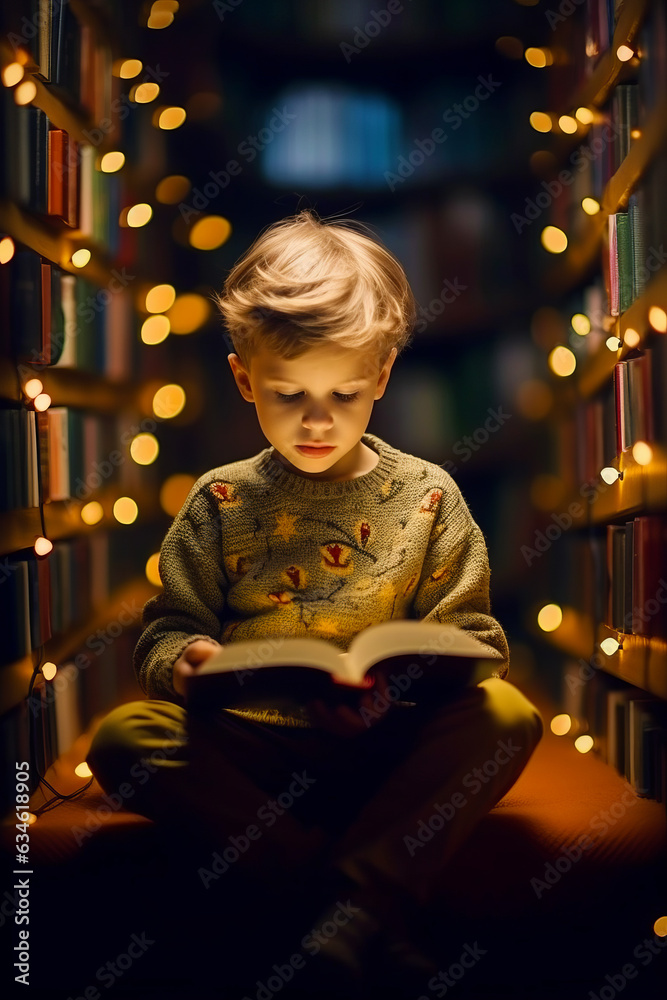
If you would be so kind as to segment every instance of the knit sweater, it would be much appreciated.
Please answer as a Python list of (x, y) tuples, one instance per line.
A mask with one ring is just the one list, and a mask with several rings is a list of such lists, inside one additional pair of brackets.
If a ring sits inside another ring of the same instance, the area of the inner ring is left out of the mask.
[[(380, 456), (373, 470), (352, 480), (326, 482), (291, 473), (267, 448), (254, 457), (214, 468), (196, 482), (162, 543), (159, 566), (163, 590), (146, 603), (143, 613), (143, 631), (135, 650), (134, 665), (140, 684), (148, 696), (183, 703), (171, 684), (173, 663), (195, 638), (226, 643), (244, 640), (303, 636), (326, 639), (345, 652), (354, 636), (368, 626), (394, 618), (411, 618), (455, 625), (470, 632), (498, 656), (495, 677), (508, 674), (508, 645), (502, 629), (490, 613), (488, 556), (484, 539), (452, 477), (438, 466), (395, 449), (376, 436), (366, 433), (361, 440)], [(308, 725), (307, 715), (287, 714), (269, 706), (262, 713), (239, 712), (275, 724)]]

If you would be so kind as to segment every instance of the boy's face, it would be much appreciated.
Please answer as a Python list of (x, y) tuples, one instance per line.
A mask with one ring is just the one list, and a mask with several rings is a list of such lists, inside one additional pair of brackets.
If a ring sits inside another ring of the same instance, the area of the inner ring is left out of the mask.
[(329, 343), (312, 347), (298, 357), (288, 360), (263, 346), (254, 353), (247, 369), (236, 354), (231, 354), (228, 359), (238, 387), (244, 399), (255, 404), (261, 429), (276, 452), (275, 457), (290, 470), (306, 477), (327, 480), (354, 478), (371, 469), (378, 457), (360, 441), (368, 425), (374, 402), (383, 395), (396, 354), (395, 348), (381, 369), (374, 355)]

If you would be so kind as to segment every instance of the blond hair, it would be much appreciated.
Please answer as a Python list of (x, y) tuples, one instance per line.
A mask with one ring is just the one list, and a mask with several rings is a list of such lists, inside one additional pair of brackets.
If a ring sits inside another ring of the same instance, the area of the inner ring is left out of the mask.
[(365, 224), (351, 219), (323, 220), (312, 210), (304, 210), (266, 228), (228, 274), (222, 294), (215, 297), (237, 353), (245, 365), (261, 343), (286, 358), (294, 358), (318, 343), (333, 342), (342, 346), (375, 351), (382, 365), (394, 346), (400, 354), (410, 338), (416, 317), (416, 302), (402, 266)]

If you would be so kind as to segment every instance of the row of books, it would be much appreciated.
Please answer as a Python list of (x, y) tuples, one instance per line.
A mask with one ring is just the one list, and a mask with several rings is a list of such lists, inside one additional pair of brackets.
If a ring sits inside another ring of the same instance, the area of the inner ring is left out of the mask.
[[(38, 773), (43, 775), (57, 758), (67, 752), (94, 717), (122, 703), (143, 696), (132, 670), (132, 654), (139, 634), (135, 627), (128, 627), (116, 637), (112, 643), (74, 650), (68, 658), (58, 665), (58, 672), (53, 680), (45, 680), (41, 673), (36, 679), (31, 697), (27, 697), (11, 710), (0, 717), (0, 746), (4, 760), (30, 761), (30, 788), (35, 790)], [(7, 772), (0, 776), (0, 814), (4, 815), (14, 802), (14, 792)]]
[(620, 631), (667, 638), (667, 524), (661, 515), (645, 515), (623, 523), (607, 525), (607, 546), (608, 600), (606, 624)]
[(554, 532), (543, 532), (546, 538), (551, 534), (553, 539), (545, 566), (544, 587), (551, 600), (576, 609), (585, 616), (594, 631), (602, 624), (623, 633), (663, 639), (667, 637), (667, 526), (661, 514), (645, 514), (618, 524), (599, 525), (582, 531), (563, 529), (557, 538)]
[[(0, 662), (4, 664), (16, 662), (53, 638), (65, 634), (75, 626), (82, 626), (96, 613), (107, 606), (110, 596), (129, 580), (143, 577), (147, 555), (153, 544), (155, 552), (159, 547), (159, 528), (148, 532), (138, 527), (107, 531), (102, 529), (85, 535), (55, 541), (52, 551), (47, 557), (37, 557), (32, 551), (22, 550), (4, 558), (0, 586), (7, 617)], [(88, 647), (103, 647), (97, 632), (92, 632), (87, 641)], [(133, 605), (131, 613), (132, 622), (138, 621), (141, 609)]]
[(43, 110), (33, 105), (17, 106), (10, 92), (4, 87), (0, 99), (1, 131), (7, 148), (13, 150), (13, 156), (5, 157), (0, 182), (0, 194), (35, 215), (53, 218), (108, 249), (112, 257), (118, 252), (117, 223), (120, 209), (121, 179), (119, 175), (101, 172), (96, 165), (98, 154), (96, 145), (76, 142), (66, 131), (54, 127)]
[(585, 483), (600, 483), (600, 470), (605, 467), (615, 465), (618, 457), (639, 441), (667, 443), (667, 410), (664, 399), (664, 381), (667, 368), (667, 345), (664, 337), (656, 336), (646, 350), (634, 354), (614, 366), (613, 377), (594, 398), (578, 400), (575, 417), (568, 422), (564, 419), (559, 426), (561, 461), (569, 474), (571, 486), (578, 489)]
[(3, 570), (3, 591), (9, 613), (2, 650), (0, 656), (4, 663), (15, 662), (41, 646), (55, 635), (65, 631), (88, 616), (93, 607), (104, 603), (109, 593), (109, 546), (108, 533), (98, 532), (87, 537), (56, 542), (51, 553), (45, 557), (38, 557), (31, 553), (21, 553), (7, 558)]
[(130, 457), (129, 446), (140, 425), (133, 423), (127, 414), (105, 416), (65, 407), (53, 406), (40, 413), (22, 408), (0, 408), (0, 442), (2, 446), (2, 476), (0, 480), (0, 510), (12, 510), (39, 506), (41, 502), (76, 500), (85, 502), (98, 496), (109, 486), (131, 491), (143, 488), (151, 478), (151, 470), (140, 469)]
[(100, 289), (82, 277), (68, 273), (30, 249), (19, 247), (11, 260), (0, 271), (4, 303), (0, 315), (0, 344), (4, 354), (18, 362), (41, 367), (48, 365), (71, 367), (102, 374), (114, 381), (132, 377), (138, 364), (139, 343), (129, 284), (120, 270), (107, 288)]
[(667, 704), (660, 699), (648, 696), (646, 692), (589, 666), (585, 671), (583, 662), (567, 661), (563, 678), (563, 695), (564, 709), (572, 718), (578, 731), (588, 732), (593, 738), (595, 748), (605, 762), (613, 766), (631, 785), (637, 795), (667, 804)]
[[(0, 22), (0, 30), (15, 52), (23, 51), (29, 53), (40, 77), (66, 103), (72, 105), (94, 121), (109, 119), (113, 110), (113, 96), (111, 65), (111, 56), (106, 39), (100, 38), (93, 21), (85, 17), (85, 9), (72, 6), (64, 0), (19, 0), (4, 6)], [(104, 6), (104, 16), (110, 21), (113, 14), (113, 5), (96, 3), (98, 17)]]

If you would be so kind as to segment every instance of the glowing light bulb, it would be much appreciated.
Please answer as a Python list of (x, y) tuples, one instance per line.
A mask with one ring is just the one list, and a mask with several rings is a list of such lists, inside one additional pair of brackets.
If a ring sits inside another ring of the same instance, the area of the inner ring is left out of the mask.
[(563, 253), (567, 247), (568, 243), (566, 234), (559, 228), (552, 226), (546, 226), (542, 231), (540, 239), (543, 246), (549, 253)]
[(639, 344), (641, 340), (639, 333), (635, 330), (631, 328), (627, 328), (624, 335), (624, 341), (627, 346), (632, 349), (636, 348)]
[(635, 54), (632, 48), (624, 44), (623, 44), (618, 47), (616, 51), (616, 55), (620, 62), (624, 62), (629, 61)]
[(43, 536), (39, 536), (34, 543), (34, 551), (37, 556), (47, 556), (53, 549), (53, 544), (50, 540)]
[(157, 127), (163, 130), (173, 130), (180, 127), (186, 121), (186, 112), (184, 108), (176, 106), (161, 108), (153, 122)]
[(102, 505), (97, 501), (90, 501), (81, 508), (80, 515), (83, 522), (89, 525), (93, 525), (100, 522), (105, 514)]
[(582, 313), (576, 313), (571, 318), (571, 325), (575, 333), (580, 336), (585, 336), (589, 334), (591, 329), (591, 325), (589, 317)]
[(612, 656), (620, 647), (620, 643), (612, 637), (608, 637), (600, 642), (600, 647), (607, 656)]
[(24, 392), (29, 398), (34, 399), (43, 391), (43, 386), (41, 380), (34, 378), (27, 381), (24, 386)]
[(158, 84), (149, 82), (145, 82), (134, 86), (130, 91), (130, 100), (136, 103), (142, 104), (149, 103), (156, 99), (160, 91)]
[(159, 572), (159, 553), (156, 552), (150, 556), (146, 563), (145, 570), (145, 574), (149, 582), (155, 586), (162, 586), (161, 579)]
[(6, 264), (13, 258), (15, 251), (15, 244), (11, 237), (6, 236), (0, 240), (0, 264)]
[(621, 347), (621, 341), (618, 337), (614, 336), (610, 336), (605, 342), (606, 346), (610, 351), (615, 352)]
[(124, 166), (125, 160), (125, 155), (119, 151), (112, 151), (104, 154), (100, 162), (100, 168), (102, 172), (109, 173), (113, 173), (118, 171)]
[(660, 916), (654, 923), (653, 927), (654, 933), (658, 936), (663, 937), (667, 937), (667, 916)]
[(176, 384), (167, 384), (158, 389), (153, 398), (153, 411), (156, 416), (163, 419), (169, 419), (178, 415), (183, 409), (185, 405), (186, 399), (185, 393), (182, 387)]
[(145, 304), (146, 311), (152, 313), (161, 313), (167, 311), (175, 303), (176, 293), (174, 287), (170, 284), (160, 284), (151, 288), (146, 295)]
[(575, 113), (576, 119), (582, 124), (587, 125), (592, 123), (594, 119), (593, 111), (587, 107), (578, 107)]
[(12, 88), (23, 79), (25, 71), (23, 66), (17, 62), (12, 62), (2, 68), (2, 81), (5, 87)]
[(556, 630), (562, 623), (562, 610), (559, 605), (551, 603), (546, 605), (541, 608), (538, 614), (537, 619), (538, 626), (545, 632), (551, 632)]
[(153, 212), (152, 207), (146, 203), (139, 203), (130, 207), (127, 211), (126, 222), (128, 227), (135, 228), (139, 228), (147, 224), (151, 219)]
[(559, 119), (559, 126), (564, 133), (568, 134), (572, 134), (576, 132), (578, 127), (576, 119), (568, 115), (562, 115)]
[(19, 106), (25, 106), (31, 103), (37, 94), (37, 90), (35, 82), (31, 79), (26, 79), (19, 83), (14, 92), (14, 101)]
[(85, 761), (80, 763), (75, 767), (74, 772), (77, 776), (85, 778), (92, 777), (92, 772), (89, 767)]
[(57, 668), (56, 664), (50, 661), (46, 661), (42, 666), (41, 671), (46, 680), (51, 680), (55, 677), (57, 672)]
[(52, 401), (50, 395), (44, 392), (41, 392), (34, 398), (33, 403), (35, 410), (42, 412), (48, 409)]
[(169, 318), (161, 314), (157, 314), (147, 318), (142, 325), (141, 330), (141, 340), (148, 345), (155, 345), (164, 341), (170, 332), (171, 326)]
[(159, 444), (155, 436), (149, 433), (143, 433), (135, 436), (130, 444), (130, 453), (133, 460), (140, 465), (150, 465), (155, 461), (159, 453)]
[(593, 216), (599, 213), (601, 207), (598, 201), (591, 197), (584, 197), (581, 202), (582, 208), (587, 215)]
[(614, 483), (617, 479), (622, 478), (618, 470), (612, 467), (605, 467), (600, 471), (600, 475), (604, 482), (610, 485)]
[(551, 118), (547, 113), (536, 111), (531, 113), (529, 121), (532, 127), (537, 131), (542, 133), (546, 133), (552, 130), (552, 123)]
[(574, 746), (580, 753), (584, 754), (590, 751), (595, 743), (593, 739), (590, 735), (586, 734), (578, 737), (574, 742)]
[(113, 74), (122, 79), (133, 79), (143, 70), (143, 63), (137, 59), (123, 59), (114, 64)]
[(91, 258), (91, 251), (86, 248), (81, 248), (72, 254), (71, 263), (78, 268), (83, 268), (88, 264)]
[(550, 724), (550, 728), (553, 733), (560, 736), (566, 734), (570, 731), (572, 724), (571, 717), (567, 714), (559, 714), (552, 718)]
[(662, 333), (667, 332), (667, 312), (658, 306), (652, 306), (649, 310), (648, 316), (649, 322), (655, 330)]
[(635, 461), (638, 465), (645, 466), (650, 464), (653, 458), (653, 451), (649, 444), (643, 441), (637, 441), (632, 448), (632, 455)]
[(136, 503), (132, 498), (126, 497), (121, 497), (113, 504), (113, 514), (117, 521), (122, 524), (130, 524), (134, 522), (138, 515), (138, 507)]
[(570, 375), (575, 371), (576, 365), (576, 358), (573, 352), (569, 348), (562, 346), (558, 346), (551, 351), (548, 359), (548, 363), (553, 373), (560, 377), (566, 377)]

